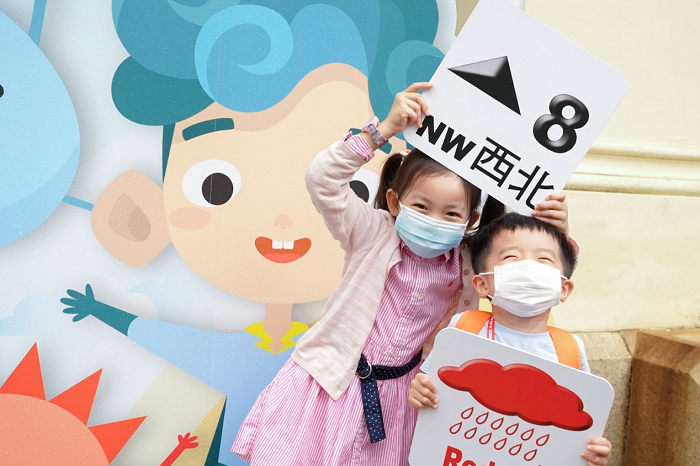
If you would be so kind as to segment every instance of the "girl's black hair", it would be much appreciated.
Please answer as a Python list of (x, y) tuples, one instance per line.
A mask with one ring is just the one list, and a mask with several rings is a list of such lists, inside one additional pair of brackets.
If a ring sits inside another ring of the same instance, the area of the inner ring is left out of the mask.
[(480, 218), (479, 225), (478, 229), (485, 227), (494, 220), (502, 216), (506, 213), (504, 204), (497, 200), (491, 196), (488, 196), (484, 204)]
[[(456, 174), (418, 149), (414, 149), (404, 156), (399, 153), (393, 154), (385, 160), (382, 169), (378, 191), (375, 200), (375, 208), (389, 210), (386, 194), (389, 189), (393, 189), (399, 197), (409, 190), (415, 181), (421, 177), (427, 177), (439, 174), (448, 173)], [(467, 222), (471, 220), (472, 214), (478, 211), (481, 197), (481, 190), (476, 186), (460, 177), (465, 189), (468, 212)]]

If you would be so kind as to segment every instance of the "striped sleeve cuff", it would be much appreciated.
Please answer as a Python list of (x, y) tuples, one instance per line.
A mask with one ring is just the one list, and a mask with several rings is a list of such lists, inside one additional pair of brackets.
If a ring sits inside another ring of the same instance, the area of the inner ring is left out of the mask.
[(352, 135), (352, 133), (347, 133), (344, 137), (344, 141), (347, 146), (357, 155), (366, 161), (370, 161), (374, 156), (374, 152), (370, 146), (360, 134)]

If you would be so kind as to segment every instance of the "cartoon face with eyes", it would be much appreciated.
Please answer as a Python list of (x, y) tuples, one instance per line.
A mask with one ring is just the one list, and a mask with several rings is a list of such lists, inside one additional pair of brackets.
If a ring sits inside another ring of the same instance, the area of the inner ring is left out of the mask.
[[(343, 1), (291, 0), (283, 5), (270, 0), (243, 1), (230, 7), (211, 2), (186, 9), (177, 2), (160, 3), (153, 0), (121, 0), (112, 4), (115, 26), (123, 45), (131, 54), (115, 72), (112, 89), (117, 110), (134, 122), (164, 127), (164, 179), (162, 189), (141, 172), (131, 170), (118, 177), (97, 200), (92, 214), (93, 231), (105, 248), (122, 262), (137, 267), (148, 263), (172, 242), (180, 257), (200, 276), (228, 294), (265, 304), (264, 333), (273, 338), (272, 351), (291, 327), (292, 304), (326, 300), (340, 280), (344, 252), (331, 236), (309, 199), (303, 176), (312, 158), (352, 128), (359, 128), (371, 117), (387, 115), (395, 94), (410, 82), (428, 79), (444, 54), (433, 45), (440, 35), (453, 37), (451, 2), (431, 0), (370, 0), (362, 11)], [(361, 198), (373, 204), (383, 152), (358, 172), (350, 185)], [(393, 27), (381, 26), (411, 20), (411, 25), (399, 38)], [(392, 139), (393, 151), (405, 149), (405, 142)], [(146, 28), (141, 16), (146, 15), (153, 20)], [(438, 32), (438, 23), (448, 25)], [(169, 10), (158, 15), (154, 9)]]
[[(314, 301), (328, 297), (340, 278), (343, 251), (330, 235), (310, 201), (304, 182), (304, 174), (313, 156), (353, 127), (358, 127), (371, 116), (365, 76), (347, 65), (332, 64), (312, 72), (282, 102), (250, 119), (247, 114), (229, 110), (217, 104), (176, 125), (164, 186), (164, 201), (169, 234), (179, 254), (197, 273), (222, 290), (247, 299), (268, 303), (289, 303)], [(379, 157), (358, 174), (369, 201), (373, 201), (378, 184)], [(344, 80), (320, 80), (329, 75), (345, 75)]]
[[(254, 115), (230, 110), (216, 103), (190, 118), (176, 123), (162, 190), (142, 173), (133, 171), (125, 172), (107, 188), (95, 204), (92, 217), (95, 235), (114, 256), (131, 265), (145, 265), (171, 241), (180, 256), (196, 273), (229, 294), (267, 304), (266, 330), (274, 340), (288, 331), (292, 304), (326, 299), (337, 285), (341, 274), (343, 251), (332, 237), (310, 201), (304, 180), (305, 171), (314, 155), (354, 127), (360, 126), (371, 116), (366, 77), (354, 68), (340, 64), (332, 64), (313, 71), (278, 105)], [(372, 204), (379, 182), (380, 166), (385, 157), (379, 155), (357, 173), (351, 184), (357, 195)], [(395, 150), (404, 149), (405, 142), (392, 139)]]

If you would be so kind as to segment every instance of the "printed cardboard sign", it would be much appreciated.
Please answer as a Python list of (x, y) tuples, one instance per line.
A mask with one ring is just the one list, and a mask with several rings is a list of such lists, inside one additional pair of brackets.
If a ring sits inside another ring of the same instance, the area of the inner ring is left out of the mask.
[(437, 409), (422, 409), (419, 414), (409, 459), (411, 465), (472, 466), (586, 466), (579, 454), (586, 449), (587, 439), (602, 437), (614, 396), (612, 386), (604, 379), (454, 328), (446, 328), (437, 335), (428, 375), (436, 385), (439, 404)]
[(404, 130), (405, 140), (521, 214), (529, 214), (533, 206), (553, 192), (561, 191), (626, 92), (626, 80), (622, 74), (504, 0), (481, 0), (478, 4), (431, 80), (435, 87), (423, 93), (432, 114), (424, 119), (422, 129), (412, 126)]

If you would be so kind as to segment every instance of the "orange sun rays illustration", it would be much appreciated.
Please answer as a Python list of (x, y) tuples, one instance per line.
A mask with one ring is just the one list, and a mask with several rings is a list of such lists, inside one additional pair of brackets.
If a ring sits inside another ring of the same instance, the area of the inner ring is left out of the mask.
[(46, 399), (37, 345), (35, 343), (30, 350), (0, 388), (0, 439), (4, 439), (0, 448), (0, 466), (13, 464), (36, 465), (76, 465), (105, 466), (112, 461), (144, 420), (145, 416), (111, 423), (87, 427), (87, 423), (92, 407), (102, 370), (96, 372), (50, 400)]

